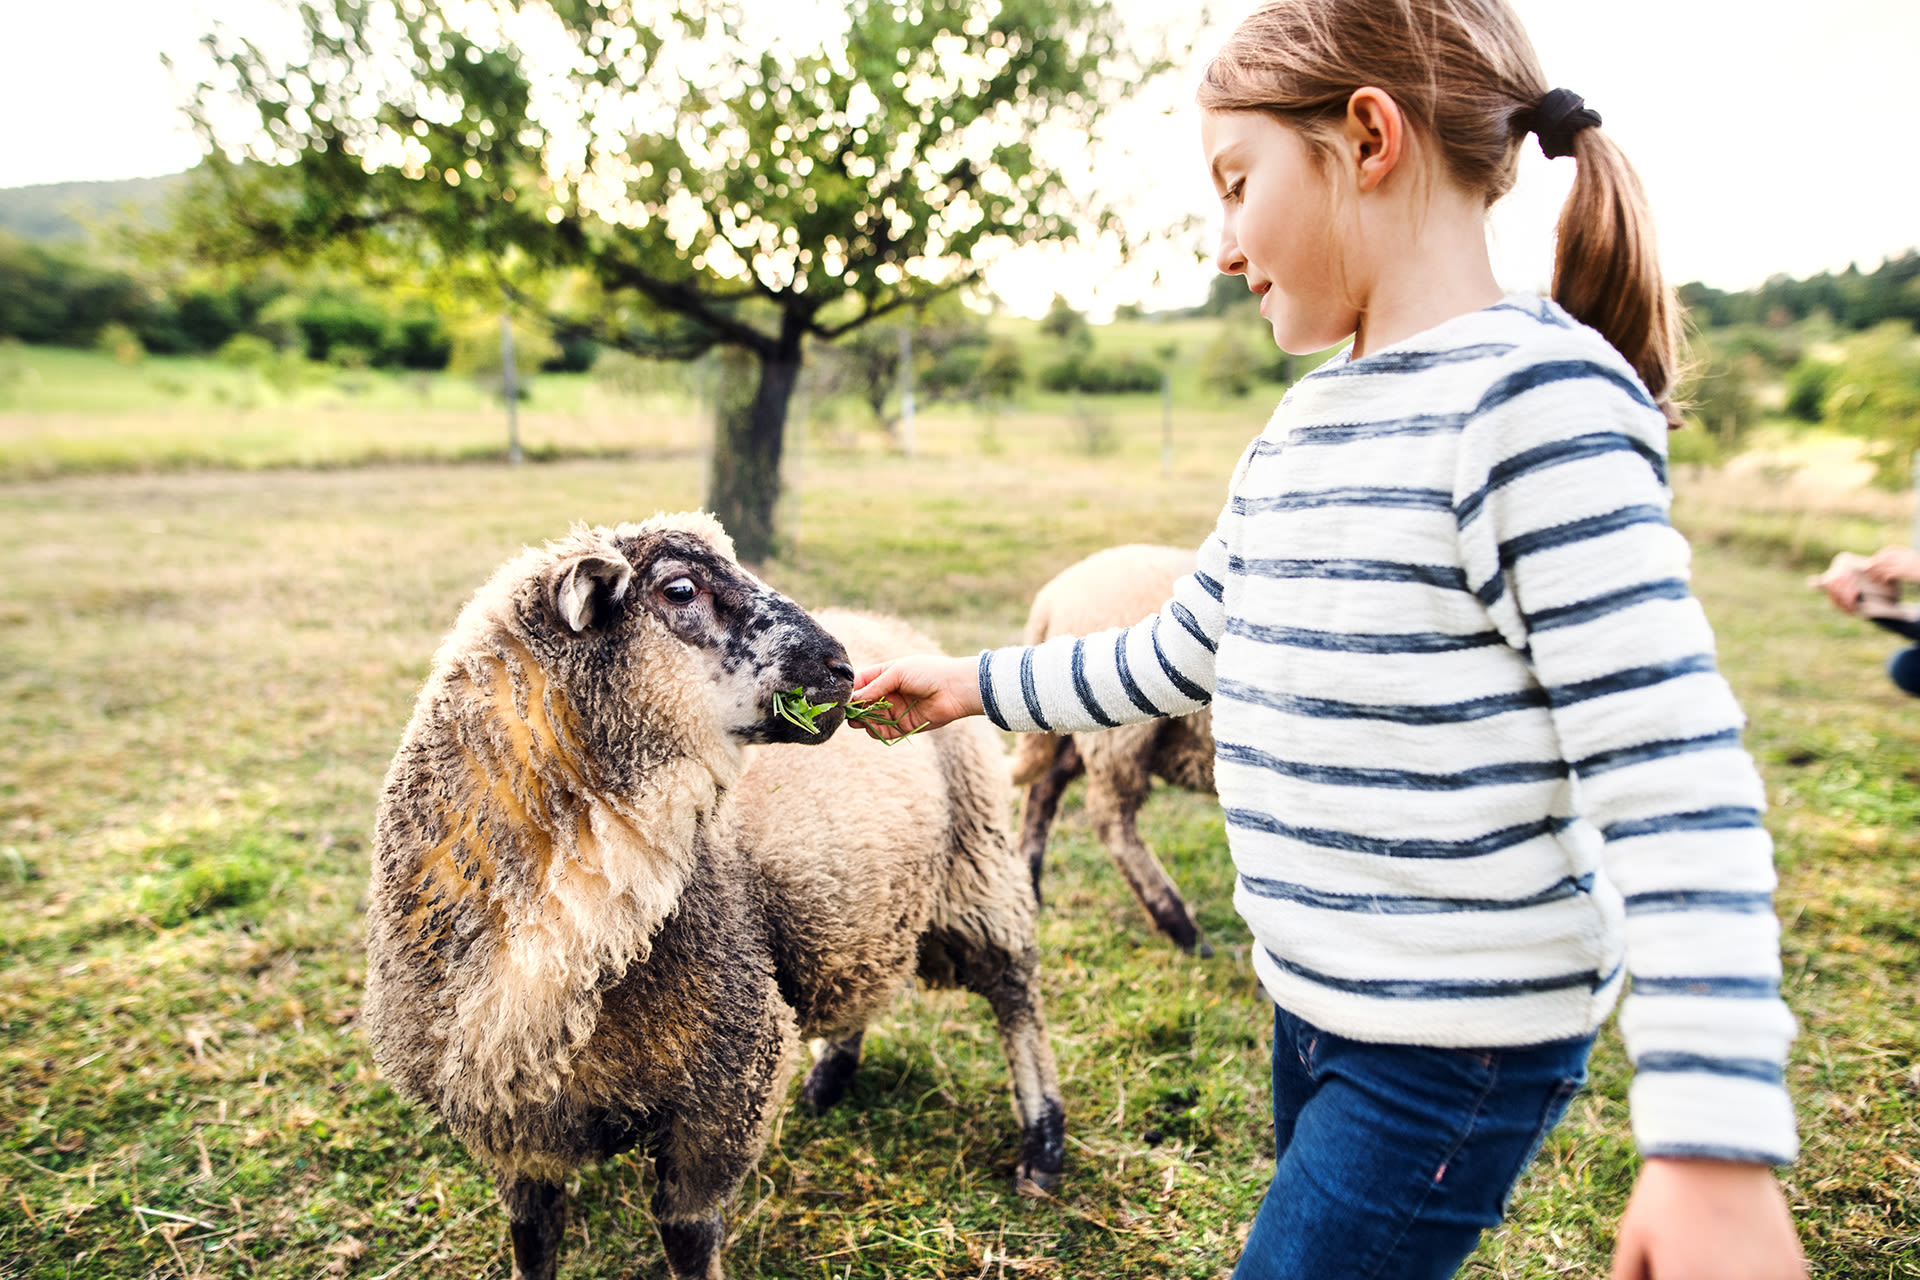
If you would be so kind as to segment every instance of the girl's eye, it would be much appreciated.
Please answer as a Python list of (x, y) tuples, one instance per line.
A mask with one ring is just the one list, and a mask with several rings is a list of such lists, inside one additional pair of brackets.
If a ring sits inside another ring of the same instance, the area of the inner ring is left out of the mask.
[(1228, 189), (1223, 197), (1223, 201), (1232, 202), (1238, 201), (1244, 190), (1244, 179), (1235, 181)]
[(661, 590), (661, 594), (670, 604), (683, 605), (693, 602), (699, 594), (698, 587), (691, 579), (683, 577), (668, 582)]

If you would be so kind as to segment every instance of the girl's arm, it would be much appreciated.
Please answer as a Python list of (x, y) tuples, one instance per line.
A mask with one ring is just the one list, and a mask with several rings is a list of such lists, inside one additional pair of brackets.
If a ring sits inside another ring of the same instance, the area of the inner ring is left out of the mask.
[[(1463, 566), (1507, 642), (1526, 655), (1544, 692), (1577, 788), (1578, 811), (1599, 831), (1611, 908), (1624, 915), (1624, 966), (1632, 982), (1619, 1019), (1636, 1072), (1631, 1091), (1633, 1132), (1647, 1166), (1621, 1231), (1618, 1276), (1798, 1275), (1800, 1263), (1790, 1218), (1768, 1165), (1791, 1162), (1798, 1147), (1783, 1071), (1795, 1024), (1782, 999), (1771, 841), (1761, 821), (1765, 791), (1740, 739), (1745, 718), (1714, 663), (1712, 633), (1688, 586), (1690, 551), (1667, 521), (1664, 419), (1618, 365), (1574, 348), (1563, 358), (1518, 371), (1465, 430), (1454, 494)], [(1741, 1270), (1694, 1270), (1691, 1259), (1742, 1259), (1756, 1253), (1771, 1261)]]
[[(1214, 657), (1226, 626), (1225, 585), (1229, 576), (1231, 525), (1239, 516), (1230, 496), (1211, 535), (1197, 552), (1196, 571), (1176, 581), (1171, 598), (1159, 611), (1134, 625), (1085, 637), (1059, 637), (1036, 646), (1016, 646), (984, 652), (975, 660), (918, 655), (886, 662), (857, 673), (853, 698), (863, 701), (885, 698), (902, 727), (935, 727), (966, 715), (985, 713), (997, 726), (1018, 732), (1089, 732), (1157, 717), (1185, 715), (1209, 703), (1214, 692)], [(1244, 453), (1229, 488), (1237, 488), (1258, 441)], [(890, 738), (899, 734), (869, 721), (865, 727), (875, 737)]]

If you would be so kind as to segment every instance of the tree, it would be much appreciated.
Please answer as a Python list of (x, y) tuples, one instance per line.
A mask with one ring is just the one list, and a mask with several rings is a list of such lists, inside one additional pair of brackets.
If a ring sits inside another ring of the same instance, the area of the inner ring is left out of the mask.
[[(757, 24), (739, 0), (680, 11), (664, 0), (332, 0), (300, 7), (306, 49), (287, 64), (226, 33), (208, 37), (219, 80), (201, 85), (191, 111), (211, 150), (199, 196), (202, 252), (415, 257), (445, 272), (464, 272), (547, 314), (562, 337), (585, 336), (640, 357), (691, 359), (722, 345), (751, 357), (726, 369), (755, 383), (721, 396), (710, 501), (749, 560), (770, 552), (784, 418), (809, 338), (830, 340), (975, 279), (1001, 248), (1114, 224), (1109, 211), (1078, 203), (1033, 142), (1042, 128), (1090, 132), (1119, 88), (1161, 69), (1123, 56), (1109, 0), (846, 0), (843, 10), (756, 6)], [(260, 129), (242, 138), (218, 122), (237, 98)]]

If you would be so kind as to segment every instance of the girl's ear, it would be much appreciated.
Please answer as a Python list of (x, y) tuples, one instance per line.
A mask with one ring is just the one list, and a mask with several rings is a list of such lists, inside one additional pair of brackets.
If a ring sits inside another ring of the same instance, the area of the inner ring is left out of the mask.
[(1406, 122), (1399, 106), (1386, 91), (1372, 86), (1362, 86), (1350, 96), (1343, 131), (1343, 144), (1358, 188), (1362, 193), (1376, 189), (1401, 162), (1407, 146)]

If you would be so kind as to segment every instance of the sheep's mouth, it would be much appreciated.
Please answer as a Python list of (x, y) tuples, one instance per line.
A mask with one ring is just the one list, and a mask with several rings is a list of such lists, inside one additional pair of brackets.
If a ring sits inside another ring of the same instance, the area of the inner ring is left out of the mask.
[(770, 699), (763, 727), (768, 734), (767, 742), (824, 743), (845, 721), (845, 690), (837, 688), (813, 689), (797, 686), (791, 689), (776, 691)]

